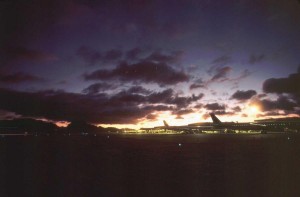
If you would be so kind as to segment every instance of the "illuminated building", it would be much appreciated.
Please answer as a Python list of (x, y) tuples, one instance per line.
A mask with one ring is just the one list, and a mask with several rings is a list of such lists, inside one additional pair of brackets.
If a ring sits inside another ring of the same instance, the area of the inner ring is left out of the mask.
[(268, 129), (276, 131), (293, 131), (297, 132), (300, 131), (300, 118), (278, 118), (276, 119), (265, 119), (255, 120), (254, 122), (257, 124), (265, 125), (269, 128)]

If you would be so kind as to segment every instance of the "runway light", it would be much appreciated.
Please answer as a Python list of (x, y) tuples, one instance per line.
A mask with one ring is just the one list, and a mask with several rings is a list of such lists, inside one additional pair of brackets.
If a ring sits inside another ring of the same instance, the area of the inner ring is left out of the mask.
[(108, 140), (110, 137), (111, 136), (107, 136)]
[(290, 137), (286, 138), (289, 140), (290, 140)]
[(181, 147), (183, 145), (180, 143), (178, 143), (178, 146)]

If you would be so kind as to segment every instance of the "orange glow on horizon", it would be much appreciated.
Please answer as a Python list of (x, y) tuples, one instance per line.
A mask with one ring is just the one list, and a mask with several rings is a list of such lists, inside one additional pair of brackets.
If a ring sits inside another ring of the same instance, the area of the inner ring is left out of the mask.
[[(193, 113), (182, 115), (180, 119), (176, 119), (177, 116), (172, 114), (169, 110), (164, 112), (154, 113), (153, 115), (157, 118), (152, 120), (146, 119), (140, 119), (137, 124), (100, 124), (97, 126), (108, 127), (114, 127), (120, 129), (128, 128), (133, 129), (139, 130), (141, 128), (151, 128), (160, 126), (164, 126), (163, 119), (171, 126), (182, 126), (194, 123), (205, 122), (212, 122), (211, 118), (204, 119), (202, 116), (209, 112), (199, 113)], [(276, 116), (265, 116), (260, 110), (259, 105), (250, 104), (246, 106), (242, 111), (233, 115), (216, 115), (222, 122), (254, 122), (254, 120), (264, 118), (272, 118), (291, 117), (290, 115)], [(243, 116), (244, 113), (248, 116)]]
[[(204, 122), (205, 120), (202, 119), (202, 114), (200, 113), (194, 113), (183, 115), (182, 114), (182, 119), (176, 119), (176, 115), (172, 115), (171, 112), (167, 111), (165, 112), (161, 112), (158, 114), (154, 114), (156, 115), (156, 119), (152, 120), (142, 119), (136, 124), (100, 124), (97, 126), (108, 127), (115, 127), (119, 129), (128, 128), (136, 129), (145, 128), (151, 128), (159, 126), (163, 126), (163, 120), (164, 120), (171, 126), (178, 126), (192, 124), (190, 123)], [(207, 121), (211, 121), (210, 119), (206, 120)]]
[[(163, 121), (164, 120), (171, 126), (182, 126), (194, 123), (205, 122), (212, 122), (211, 118), (209, 116), (206, 120), (201, 117), (206, 113), (194, 113), (183, 115), (182, 114), (182, 119), (176, 119), (176, 115), (172, 115), (171, 112), (167, 111), (165, 112), (161, 112), (158, 114), (156, 114), (156, 119), (154, 120), (141, 119), (137, 124), (100, 124), (96, 126), (109, 127), (115, 127), (119, 129), (129, 128), (139, 130), (137, 129), (144, 128), (151, 128), (159, 126), (164, 126)], [(256, 114), (251, 116), (246, 117), (242, 117), (240, 113), (235, 115), (217, 115), (218, 118), (223, 122), (252, 122), (256, 119)], [(254, 110), (256, 113), (256, 109), (251, 109), (250, 107), (250, 110)]]
[(71, 122), (64, 121), (60, 121), (55, 123), (58, 127), (67, 127), (70, 123)]

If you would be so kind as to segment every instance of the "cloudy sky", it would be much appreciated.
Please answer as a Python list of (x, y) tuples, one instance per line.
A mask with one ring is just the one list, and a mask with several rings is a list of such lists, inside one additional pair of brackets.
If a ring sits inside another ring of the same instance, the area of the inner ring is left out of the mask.
[(0, 33), (0, 119), (27, 117), (52, 121), (62, 124), (74, 120), (83, 120), (98, 125), (136, 128), (161, 125), (163, 119), (174, 125), (203, 121), (209, 121), (207, 113), (213, 111), (223, 120), (242, 121), (249, 121), (260, 118), (300, 115), (300, 2), (296, 0), (167, 0), (114, 0), (101, 1), (91, 0), (1, 0), (0, 5), (0, 18), (2, 26)]

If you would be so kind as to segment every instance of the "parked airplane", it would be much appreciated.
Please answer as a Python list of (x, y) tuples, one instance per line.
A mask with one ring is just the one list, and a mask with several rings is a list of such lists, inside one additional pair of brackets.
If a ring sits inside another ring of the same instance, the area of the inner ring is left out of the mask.
[(246, 123), (228, 122), (222, 122), (218, 119), (214, 113), (210, 113), (214, 126), (214, 128), (219, 129), (224, 129), (223, 131), (226, 133), (234, 133), (237, 131), (259, 131), (262, 133), (266, 133), (266, 126), (252, 123)]
[(170, 126), (164, 119), (163, 124), (164, 122), (164, 126), (153, 127), (156, 129), (164, 129), (166, 132), (166, 130), (181, 131), (185, 133), (193, 133), (197, 132), (200, 133), (205, 130), (209, 130), (213, 128), (213, 126), (191, 126), (187, 125), (181, 126)]

